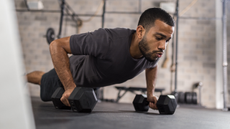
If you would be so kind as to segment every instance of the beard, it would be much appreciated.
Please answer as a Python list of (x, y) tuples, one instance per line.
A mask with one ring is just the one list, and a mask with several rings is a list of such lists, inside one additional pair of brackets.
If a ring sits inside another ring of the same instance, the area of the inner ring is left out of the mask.
[(153, 62), (157, 60), (158, 58), (159, 57), (154, 57), (154, 53), (158, 52), (159, 51), (147, 52), (150, 51), (150, 46), (149, 48), (148, 44), (146, 40), (146, 38), (144, 35), (143, 39), (139, 42), (139, 47), (140, 51), (142, 54), (146, 59), (147, 60), (151, 62)]

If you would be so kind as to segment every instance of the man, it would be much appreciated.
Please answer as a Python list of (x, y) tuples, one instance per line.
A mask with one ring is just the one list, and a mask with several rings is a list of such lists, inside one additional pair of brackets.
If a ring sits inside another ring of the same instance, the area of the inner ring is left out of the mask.
[[(44, 101), (50, 101), (52, 93), (54, 92), (56, 88), (60, 86), (64, 87), (65, 91), (60, 100), (66, 105), (69, 106), (68, 98), (76, 86), (87, 87), (101, 87), (124, 82), (136, 76), (144, 70), (146, 71), (147, 99), (150, 102), (149, 107), (153, 109), (157, 109), (156, 105), (157, 99), (153, 94), (154, 94), (155, 83), (157, 70), (157, 62), (162, 55), (166, 47), (168, 41), (170, 40), (174, 30), (174, 22), (171, 16), (163, 10), (159, 8), (151, 8), (143, 12), (140, 18), (136, 31), (134, 30), (120, 28), (112, 29), (99, 29), (93, 32), (80, 34), (55, 40), (50, 45), (50, 53), (55, 68), (46, 73), (39, 71), (35, 71), (27, 74), (28, 82), (29, 82), (41, 85), (41, 99)], [(68, 54), (74, 54), (69, 59)]]

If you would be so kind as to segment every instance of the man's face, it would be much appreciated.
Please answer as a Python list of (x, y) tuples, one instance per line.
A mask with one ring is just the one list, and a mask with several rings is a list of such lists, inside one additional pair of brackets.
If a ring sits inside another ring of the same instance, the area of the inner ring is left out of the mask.
[(159, 20), (156, 20), (153, 26), (146, 32), (145, 33), (142, 39), (139, 43), (139, 48), (143, 56), (149, 61), (154, 61), (161, 57), (165, 50), (168, 42), (171, 39), (174, 29), (175, 28)]

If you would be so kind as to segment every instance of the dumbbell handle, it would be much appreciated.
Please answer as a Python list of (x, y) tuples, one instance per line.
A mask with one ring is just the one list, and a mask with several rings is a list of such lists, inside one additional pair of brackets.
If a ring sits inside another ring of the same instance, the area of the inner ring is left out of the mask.
[[(149, 101), (145, 101), (146, 105), (149, 105)], [(157, 108), (157, 103), (156, 106)]]
[(145, 98), (146, 104), (149, 104), (149, 101), (147, 101), (147, 96), (145, 95), (144, 94)]

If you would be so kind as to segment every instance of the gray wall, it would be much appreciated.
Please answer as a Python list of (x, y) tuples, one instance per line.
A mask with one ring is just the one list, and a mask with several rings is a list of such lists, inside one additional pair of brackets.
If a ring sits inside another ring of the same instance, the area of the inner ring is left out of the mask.
[[(192, 85), (196, 82), (200, 81), (203, 82), (202, 95), (202, 104), (207, 107), (211, 108), (215, 108), (215, 56), (215, 20), (182, 19), (179, 19), (179, 35), (178, 68), (178, 91), (192, 91)], [(49, 53), (49, 47), (44, 36), (48, 27), (53, 27), (57, 35), (59, 27), (59, 13), (31, 12), (17, 12), (17, 14), (19, 29), (24, 56), (24, 61), (27, 73), (35, 70), (48, 71), (53, 67)], [(92, 31), (101, 27), (101, 17), (94, 17), (90, 22), (83, 22), (82, 28), (76, 27), (76, 23), (72, 21), (70, 17), (65, 17), (63, 25), (62, 37), (69, 36), (73, 34)], [(138, 14), (105, 14), (105, 27), (108, 28), (122, 27), (136, 29), (137, 23), (139, 16)], [(180, 17), (208, 17), (212, 18), (215, 17), (215, 0), (199, 0), (184, 14)], [(83, 14), (93, 14), (98, 8), (102, 0), (66, 0), (76, 13)], [(161, 68), (162, 63), (165, 56), (163, 56), (158, 65), (160, 69), (158, 70), (157, 87), (166, 89), (164, 93), (170, 93), (173, 88), (170, 86), (171, 76), (170, 68), (171, 60), (167, 63), (167, 68)], [(138, 11), (138, 0), (108, 0), (106, 10), (109, 11)], [(146, 87), (144, 71), (143, 73), (131, 80), (119, 85)], [(58, 0), (42, 0), (45, 10), (59, 10)], [(158, 7), (160, 0), (142, 0), (142, 11), (150, 7)], [(112, 86), (104, 88), (104, 97), (114, 99), (117, 95), (117, 90)], [(40, 91), (40, 87), (29, 83), (30, 92), (32, 96), (39, 96)], [(183, 10), (189, 5), (192, 0), (180, 0), (179, 6), (180, 6), (179, 10)], [(134, 94), (128, 93), (121, 99), (121, 102), (130, 102), (134, 99)], [(25, 5), (23, 0), (15, 0), (15, 7), (18, 9), (25, 9)], [(172, 53), (172, 44), (169, 44), (168, 48), (170, 57)], [(86, 20), (90, 17), (85, 17), (81, 16), (80, 18)], [(168, 1), (175, 2), (175, 0), (165, 0)], [(228, 30), (230, 30), (230, 25), (228, 25)], [(228, 13), (228, 21), (230, 17)], [(230, 61), (230, 57), (228, 57), (228, 61)], [(230, 73), (230, 69), (228, 69), (228, 73)], [(101, 14), (101, 9), (98, 14)]]
[(227, 44), (228, 52), (227, 50), (228, 60), (227, 58), (228, 62), (228, 104), (230, 104), (230, 65), (229, 67), (230, 63), (230, 48), (229, 50), (230, 46), (230, 23), (229, 25), (230, 21), (230, 2), (227, 2), (227, 40), (228, 44), (227, 42), (228, 46)]

